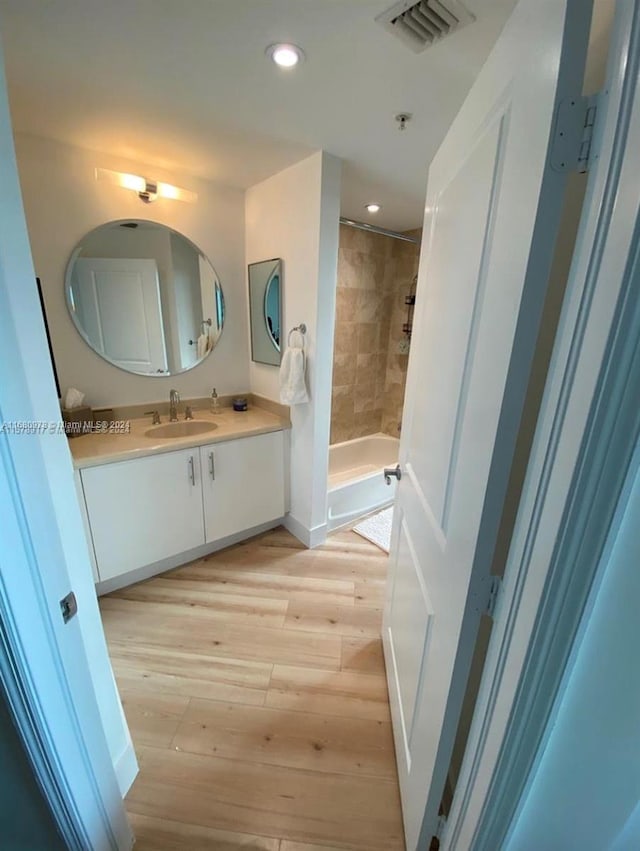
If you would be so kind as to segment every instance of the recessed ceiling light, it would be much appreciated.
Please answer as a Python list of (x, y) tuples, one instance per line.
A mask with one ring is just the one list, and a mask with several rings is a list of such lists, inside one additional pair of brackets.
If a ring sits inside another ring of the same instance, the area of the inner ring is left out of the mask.
[(267, 55), (279, 66), (283, 68), (290, 68), (295, 67), (298, 63), (304, 59), (304, 53), (301, 48), (293, 44), (287, 43), (277, 43), (269, 46), (266, 51)]
[(381, 209), (381, 205), (377, 203), (371, 203), (366, 205), (366, 210), (370, 213), (376, 213), (380, 211)]

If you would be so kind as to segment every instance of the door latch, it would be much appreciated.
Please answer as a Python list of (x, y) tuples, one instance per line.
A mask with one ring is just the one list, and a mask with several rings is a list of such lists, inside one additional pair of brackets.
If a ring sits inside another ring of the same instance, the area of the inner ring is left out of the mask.
[(384, 476), (386, 484), (389, 485), (391, 484), (391, 477), (393, 476), (399, 481), (401, 480), (402, 476), (401, 468), (399, 464), (394, 468), (384, 468)]
[(69, 592), (60, 602), (60, 606), (62, 614), (63, 620), (65, 624), (76, 615), (78, 609), (77, 602), (74, 592)]

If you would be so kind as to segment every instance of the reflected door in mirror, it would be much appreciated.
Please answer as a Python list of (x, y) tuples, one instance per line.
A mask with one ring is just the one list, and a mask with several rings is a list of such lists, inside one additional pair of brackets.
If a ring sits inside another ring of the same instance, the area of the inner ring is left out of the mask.
[(76, 285), (74, 289), (74, 304), (76, 313), (98, 352), (124, 370), (147, 374), (154, 373), (167, 374), (168, 368), (164, 336), (158, 272), (155, 260), (91, 258), (79, 258), (76, 262)]

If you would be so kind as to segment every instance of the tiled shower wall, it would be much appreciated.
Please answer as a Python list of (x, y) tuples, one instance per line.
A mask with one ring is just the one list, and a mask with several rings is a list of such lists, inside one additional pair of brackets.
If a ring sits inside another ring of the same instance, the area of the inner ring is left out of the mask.
[(392, 300), (391, 320), (388, 339), (384, 400), (382, 415), (381, 431), (394, 436), (399, 436), (399, 427), (401, 423), (406, 381), (408, 360), (408, 354), (398, 354), (398, 345), (407, 338), (401, 329), (407, 320), (407, 307), (404, 297), (409, 294), (413, 282), (417, 276), (422, 231), (418, 229), (407, 233), (418, 240), (416, 244), (392, 239), (390, 276), (391, 275), (390, 289)]
[[(331, 425), (331, 444), (383, 431), (397, 437), (401, 418), (407, 369), (408, 355), (398, 353), (398, 345), (405, 337), (401, 327), (406, 320), (407, 310), (404, 300), (417, 273), (419, 245), (341, 225), (339, 251)], [(410, 234), (420, 238), (420, 230)]]

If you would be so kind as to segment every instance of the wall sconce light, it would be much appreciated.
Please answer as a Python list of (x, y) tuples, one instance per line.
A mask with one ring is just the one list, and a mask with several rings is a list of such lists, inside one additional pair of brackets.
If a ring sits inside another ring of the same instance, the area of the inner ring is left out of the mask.
[(99, 168), (95, 168), (95, 177), (97, 181), (104, 181), (136, 192), (142, 201), (149, 203), (160, 197), (193, 203), (197, 201), (197, 193), (183, 189), (168, 183), (157, 181), (151, 181), (141, 176)]

